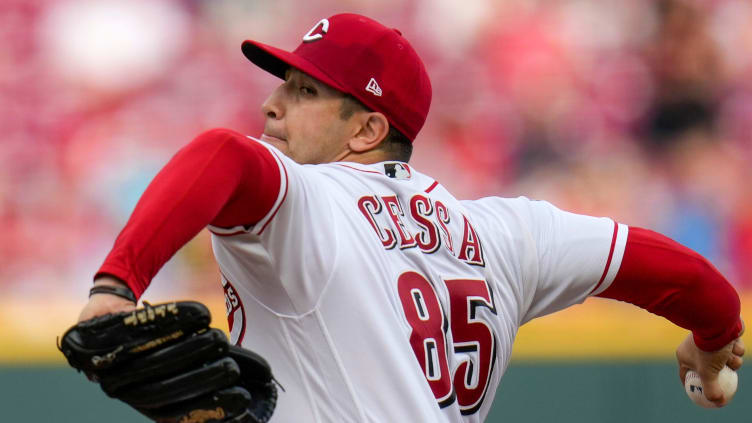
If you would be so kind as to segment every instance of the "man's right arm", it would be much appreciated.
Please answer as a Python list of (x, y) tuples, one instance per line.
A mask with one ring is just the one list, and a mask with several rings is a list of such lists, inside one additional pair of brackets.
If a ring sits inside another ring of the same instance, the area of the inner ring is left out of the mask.
[(564, 212), (545, 202), (529, 202), (513, 200), (530, 210), (530, 226), (538, 256), (532, 303), (525, 318), (530, 319), (584, 300), (586, 294), (628, 302), (665, 318), (692, 333), (676, 351), (683, 383), (687, 370), (695, 370), (702, 379), (706, 397), (720, 406), (727, 404), (716, 381), (719, 372), (725, 364), (735, 370), (743, 364), (744, 344), (739, 338), (743, 331), (739, 298), (733, 287), (710, 262), (694, 251), (656, 232), (636, 227), (627, 227), (608, 219), (596, 218)]
[(597, 296), (615, 299), (631, 303), (663, 317), (692, 332), (677, 350), (682, 384), (688, 370), (695, 370), (703, 381), (705, 397), (722, 407), (729, 400), (724, 398), (716, 377), (725, 364), (735, 370), (743, 364), (744, 345), (740, 338), (745, 328), (740, 317), (740, 300), (735, 290), (717, 269), (705, 258), (688, 248), (656, 232), (636, 227), (630, 227), (622, 263), (612, 284)]
[[(214, 129), (201, 134), (177, 153), (157, 175), (141, 197), (128, 222), (117, 238), (113, 248), (95, 276), (96, 283), (115, 284), (124, 282), (139, 298), (156, 273), (173, 254), (209, 224), (220, 227), (230, 227), (254, 224), (266, 215), (276, 201), (281, 183), (279, 166), (273, 155), (265, 146), (231, 130)], [(80, 317), (92, 317), (109, 312), (132, 303), (102, 298), (114, 296), (107, 294), (94, 294)]]

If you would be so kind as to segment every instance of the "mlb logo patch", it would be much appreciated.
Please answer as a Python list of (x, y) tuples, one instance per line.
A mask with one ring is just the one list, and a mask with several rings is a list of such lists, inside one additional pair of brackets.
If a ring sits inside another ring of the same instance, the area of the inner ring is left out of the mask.
[(384, 164), (384, 172), (388, 177), (401, 180), (409, 179), (411, 177), (411, 173), (409, 167), (405, 164), (397, 162), (390, 162)]

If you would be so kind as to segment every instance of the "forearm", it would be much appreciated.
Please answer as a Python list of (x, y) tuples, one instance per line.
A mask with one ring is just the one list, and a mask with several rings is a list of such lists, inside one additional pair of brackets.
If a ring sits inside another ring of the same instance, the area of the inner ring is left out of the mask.
[(718, 271), (702, 256), (662, 235), (645, 229), (630, 227), (623, 259), (618, 273), (612, 284), (598, 296), (615, 299), (631, 303), (663, 317), (682, 327), (692, 331), (697, 346), (706, 351), (717, 350), (738, 337), (741, 327), (739, 297), (734, 289)]
[(254, 224), (271, 208), (279, 188), (279, 171), (271, 153), (262, 146), (230, 131), (215, 130), (202, 134), (176, 154), (154, 179), (142, 196), (128, 222), (118, 237), (113, 248), (94, 278), (109, 274), (123, 281), (140, 297), (153, 277), (169, 258), (208, 224), (227, 227)]

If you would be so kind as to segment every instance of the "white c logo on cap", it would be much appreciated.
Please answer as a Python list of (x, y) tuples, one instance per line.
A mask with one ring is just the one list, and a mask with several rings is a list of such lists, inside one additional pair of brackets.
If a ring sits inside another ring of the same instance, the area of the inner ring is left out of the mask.
[[(311, 42), (316, 41), (323, 38), (323, 35), (326, 34), (329, 28), (329, 23), (328, 19), (323, 19), (317, 23), (303, 38), (303, 42)], [(317, 29), (321, 26), (321, 31), (317, 33)]]

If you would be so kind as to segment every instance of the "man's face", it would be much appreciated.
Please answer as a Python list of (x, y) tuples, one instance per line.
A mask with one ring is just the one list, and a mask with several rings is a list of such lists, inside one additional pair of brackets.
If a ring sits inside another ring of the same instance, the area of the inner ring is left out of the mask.
[(348, 154), (347, 143), (354, 131), (350, 120), (343, 120), (340, 116), (344, 95), (338, 91), (296, 69), (289, 69), (286, 74), (286, 81), (275, 89), (261, 107), (265, 117), (265, 128), (261, 139), (273, 145), (289, 157), (301, 164), (311, 164), (326, 163), (340, 160)]

